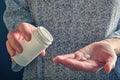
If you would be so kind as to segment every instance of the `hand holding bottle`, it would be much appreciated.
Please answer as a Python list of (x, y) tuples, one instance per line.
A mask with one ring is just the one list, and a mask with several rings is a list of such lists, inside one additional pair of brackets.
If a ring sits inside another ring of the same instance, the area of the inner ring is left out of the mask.
[(16, 72), (16, 71), (20, 71), (22, 68), (26, 66), (41, 53), (42, 56), (45, 56), (45, 52), (44, 50), (52, 43), (53, 39), (52, 35), (50, 34), (48, 30), (43, 27), (40, 27), (36, 28), (33, 26), (27, 23), (22, 23), (18, 28), (18, 30), (13, 31), (8, 34), (7, 47), (8, 51), (12, 58), (15, 62), (12, 63), (12, 70)]

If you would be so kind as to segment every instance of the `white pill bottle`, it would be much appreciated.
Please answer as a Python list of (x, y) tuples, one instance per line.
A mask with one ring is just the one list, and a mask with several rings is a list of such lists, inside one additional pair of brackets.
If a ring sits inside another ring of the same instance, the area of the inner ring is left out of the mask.
[(24, 40), (21, 44), (23, 48), (23, 52), (21, 54), (17, 54), (13, 57), (12, 57), (14, 61), (12, 64), (12, 69), (14, 72), (18, 72), (19, 71), (24, 67), (26, 66), (33, 60), (44, 50), (48, 47), (50, 46), (48, 45), (51, 45), (53, 41), (53, 37), (52, 36), (48, 30), (41, 26), (40, 27), (36, 27), (38, 28), (36, 29), (32, 32), (32, 37), (30, 41), (26, 41)]

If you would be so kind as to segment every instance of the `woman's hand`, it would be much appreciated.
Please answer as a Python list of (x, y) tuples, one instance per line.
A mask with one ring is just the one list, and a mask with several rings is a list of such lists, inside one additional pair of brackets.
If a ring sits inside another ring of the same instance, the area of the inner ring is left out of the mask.
[(109, 73), (115, 66), (115, 65), (117, 58), (116, 54), (113, 47), (105, 40), (99, 42), (95, 42), (75, 52), (75, 53), (63, 55), (58, 56), (53, 59), (54, 62), (62, 64), (67, 67), (71, 69), (71, 70), (80, 71), (95, 72), (99, 71), (102, 68), (104, 68), (107, 73)]
[[(21, 45), (22, 40), (25, 39), (26, 41), (30, 41), (31, 39), (31, 35), (32, 31), (36, 29), (36, 27), (28, 23), (23, 23), (19, 24), (19, 25), (17, 30), (14, 30), (8, 33), (7, 38), (8, 40), (6, 42), (7, 49), (9, 54), (10, 54), (11, 57), (15, 55), (16, 55), (16, 51), (18, 53), (22, 53), (23, 49)], [(44, 50), (41, 54), (43, 57), (45, 55), (45, 51)]]

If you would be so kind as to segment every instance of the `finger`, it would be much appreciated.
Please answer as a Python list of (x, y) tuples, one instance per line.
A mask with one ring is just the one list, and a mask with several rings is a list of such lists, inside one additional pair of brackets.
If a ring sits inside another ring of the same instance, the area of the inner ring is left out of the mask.
[(90, 54), (91, 52), (89, 51), (92, 51), (92, 47), (90, 46), (94, 44), (92, 43), (91, 43), (91, 45), (88, 45), (84, 47), (79, 50), (80, 53), (78, 54), (82, 54), (85, 55), (83, 54), (92, 55)]
[(23, 50), (21, 44), (20, 46), (20, 42), (22, 38), (20, 35), (21, 34), (17, 31), (11, 31), (13, 32), (9, 32), (7, 36), (10, 46), (11, 47), (16, 51), (19, 53), (21, 53)]
[(106, 63), (106, 64), (104, 68), (106, 73), (110, 73), (111, 69), (112, 69), (112, 65), (110, 63)]
[(99, 68), (99, 67), (96, 62), (92, 61), (80, 61), (73, 59), (65, 59), (58, 62), (61, 64), (62, 64), (67, 67), (71, 69), (71, 70), (80, 71), (85, 71), (90, 72), (88, 71), (92, 72), (96, 72)]
[(40, 53), (41, 56), (45, 56), (46, 54), (45, 50)]
[(30, 41), (31, 39), (31, 34), (34, 29), (36, 29), (33, 25), (26, 23), (21, 23), (20, 25), (19, 23), (18, 29), (22, 34), (25, 39), (25, 40)]
[(9, 42), (7, 41), (6, 40), (6, 44), (7, 50), (8, 52), (11, 57), (14, 56), (16, 52), (15, 51), (11, 46)]
[(92, 50), (90, 45), (88, 45), (75, 52), (75, 59), (80, 60), (86, 60), (91, 57), (90, 53), (92, 53), (90, 51)]
[(116, 64), (117, 57), (110, 57), (106, 63), (104, 67), (106, 73), (110, 73), (113, 68), (115, 67), (115, 62)]
[(81, 51), (77, 51), (73, 54), (75, 54), (75, 59), (80, 60), (86, 60), (85, 56), (84, 58), (84, 53), (81, 52)]
[(64, 59), (69, 58), (75, 58), (75, 54), (71, 53), (72, 54), (69, 54), (57, 56), (54, 58), (53, 57), (53, 62), (58, 62)]

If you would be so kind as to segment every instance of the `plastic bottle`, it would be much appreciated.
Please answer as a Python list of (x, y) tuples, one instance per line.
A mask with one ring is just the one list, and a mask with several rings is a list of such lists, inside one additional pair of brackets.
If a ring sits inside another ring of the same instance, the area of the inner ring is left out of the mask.
[(13, 58), (14, 62), (12, 64), (12, 69), (14, 72), (18, 72), (19, 71), (24, 67), (26, 66), (34, 59), (44, 50), (50, 45), (52, 44), (53, 38), (51, 34), (50, 34), (48, 30), (43, 27), (39, 26), (41, 27), (39, 27), (32, 32), (32, 37), (30, 41), (27, 41), (23, 40), (22, 44), (21, 44), (23, 48), (23, 52), (20, 54), (16, 54)]

